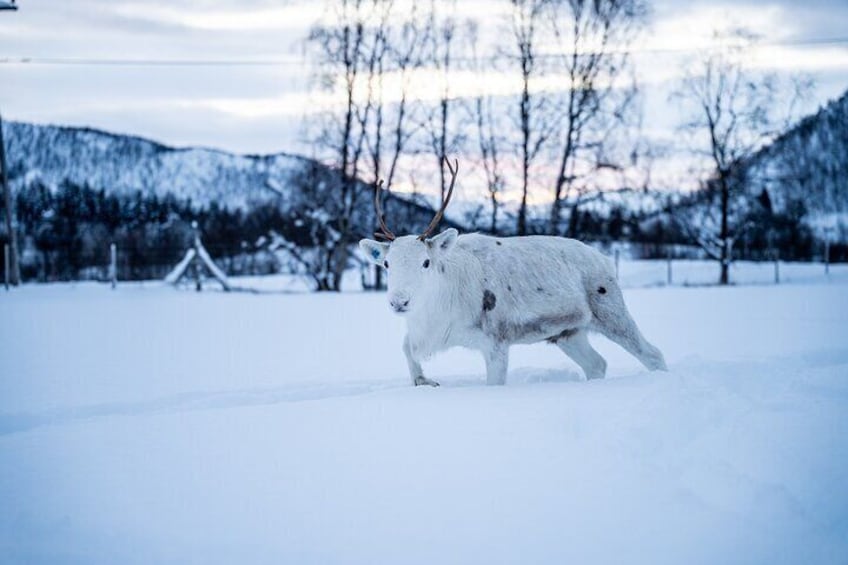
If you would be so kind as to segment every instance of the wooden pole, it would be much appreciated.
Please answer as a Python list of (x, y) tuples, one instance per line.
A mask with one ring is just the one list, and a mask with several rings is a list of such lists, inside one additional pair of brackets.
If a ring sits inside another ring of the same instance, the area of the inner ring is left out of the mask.
[(196, 285), (196, 291), (201, 293), (202, 289), (201, 270), (199, 264), (199, 258), (197, 252), (192, 260), (192, 270)]
[(667, 285), (671, 287), (673, 279), (672, 272), (672, 257), (673, 253), (671, 248), (669, 247), (667, 251)]
[(774, 254), (774, 280), (775, 284), (780, 284), (779, 259), (779, 251), (775, 249)]
[(616, 279), (618, 280), (619, 278), (619, 267), (620, 255), (620, 251), (617, 247), (614, 252), (615, 270)]
[(111, 283), (111, 288), (114, 289), (116, 288), (117, 280), (117, 263), (116, 259), (117, 257), (116, 244), (111, 242), (110, 249), (110, 267), (109, 271)]
[(192, 260), (192, 267), (196, 285), (196, 291), (201, 293), (202, 289), (200, 261), (200, 248), (199, 227), (197, 221), (192, 221), (192, 227), (194, 231), (194, 246), (195, 254)]
[(10, 286), (10, 276), (9, 269), (10, 271), (9, 258), (9, 245), (4, 243), (4, 278), (5, 290), (8, 291)]
[(19, 283), (20, 279), (17, 256), (17, 234), (13, 228), (12, 215), (12, 206), (10, 190), (8, 184), (7, 166), (5, 152), (5, 145), (3, 135), (2, 115), (0, 118), (0, 185), (2, 185), (4, 201), (6, 230), (9, 238), (9, 251), (5, 254), (9, 262), (9, 267), (7, 271), (10, 284), (16, 287)]
[(830, 237), (827, 233), (825, 241), (825, 251), (824, 255), (825, 269), (825, 274), (829, 276), (830, 242)]

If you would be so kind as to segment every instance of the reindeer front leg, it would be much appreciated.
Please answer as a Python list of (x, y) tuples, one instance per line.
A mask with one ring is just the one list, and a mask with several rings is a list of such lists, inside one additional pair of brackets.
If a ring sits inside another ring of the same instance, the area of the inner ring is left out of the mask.
[(507, 376), (509, 345), (504, 343), (494, 342), (483, 353), (485, 359), (487, 372), (487, 385), (504, 385), (506, 381)]
[(419, 362), (415, 358), (412, 353), (408, 335), (404, 338), (403, 350), (406, 357), (411, 379), (415, 386), (426, 385), (437, 387), (439, 383), (433, 380), (424, 377), (422, 368)]

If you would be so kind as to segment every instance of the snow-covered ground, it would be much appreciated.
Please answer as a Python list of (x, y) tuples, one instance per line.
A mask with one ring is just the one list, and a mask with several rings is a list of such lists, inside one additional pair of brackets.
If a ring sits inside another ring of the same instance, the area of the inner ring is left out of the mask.
[[(442, 388), (409, 387), (402, 351), (403, 320), (389, 313), (383, 294), (234, 293), (177, 291), (158, 284), (123, 284), (115, 291), (98, 284), (29, 285), (0, 295), (0, 563), (846, 563), (848, 545), (848, 269), (835, 268), (830, 278), (787, 264), (785, 285), (632, 288), (665, 264), (623, 264), (626, 300), (647, 337), (664, 351), (671, 371), (651, 374), (620, 349), (599, 337), (593, 341), (611, 364), (607, 380), (584, 382), (576, 366), (551, 345), (514, 347), (507, 387), (484, 387), (483, 364), (475, 353), (454, 349), (424, 365), (428, 375), (442, 381)], [(737, 280), (759, 281), (742, 266)]]

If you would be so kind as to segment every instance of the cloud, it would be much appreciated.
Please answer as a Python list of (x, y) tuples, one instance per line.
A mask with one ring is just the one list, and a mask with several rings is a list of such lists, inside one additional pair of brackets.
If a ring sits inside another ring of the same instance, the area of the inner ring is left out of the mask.
[(118, 3), (111, 8), (113, 12), (127, 19), (154, 21), (172, 25), (203, 30), (224, 31), (251, 31), (264, 30), (307, 29), (321, 14), (321, 2), (289, 4), (275, 7), (262, 5), (254, 7), (244, 2), (230, 5), (222, 9), (219, 4), (212, 8), (184, 5), (145, 3)]
[[(115, 130), (142, 133), (170, 142), (197, 142), (248, 151), (276, 150), (293, 141), (292, 126), (301, 116), (332, 106), (339, 98), (330, 93), (311, 91), (308, 66), (301, 54), (302, 42), (313, 22), (323, 14), (325, 2), (258, 0), (226, 3), (212, 0), (77, 0), (70, 2), (22, 0), (19, 12), (0, 16), (0, 57), (21, 56), (106, 59), (209, 60), (279, 59), (287, 64), (262, 66), (157, 67), (18, 65), (0, 64), (0, 107), (8, 117), (106, 126)], [(805, 2), (750, 0), (739, 3), (693, 0), (684, 4), (675, 0), (655, 0), (654, 24), (636, 49), (639, 78), (658, 128), (672, 129), (676, 113), (668, 110), (666, 93), (693, 49), (710, 45), (713, 27), (746, 24), (763, 35), (766, 45), (753, 52), (756, 66), (781, 71), (807, 71), (815, 73), (823, 87), (816, 102), (845, 88), (848, 49), (839, 45), (794, 45), (790, 43), (845, 34), (844, 23), (848, 18), (848, 2), (823, 0)], [(508, 38), (502, 17), (509, 4), (504, 0), (493, 5), (482, 0), (464, 0), (455, 4), (456, 17), (480, 16), (489, 28), (480, 36), (491, 43), (486, 50), (495, 54)], [(506, 97), (521, 87), (515, 77), (494, 71), (476, 75), (462, 71), (450, 75), (450, 86), (453, 96), (471, 96), (485, 91)], [(423, 68), (410, 75), (409, 92), (418, 99), (435, 100), (441, 95), (443, 77)], [(387, 101), (399, 100), (402, 80), (398, 75), (388, 75), (385, 80)], [(554, 76), (534, 83), (535, 90), (555, 90), (561, 82)], [(396, 0), (399, 11), (409, 10), (413, 0)], [(268, 123), (289, 128), (275, 136)]]

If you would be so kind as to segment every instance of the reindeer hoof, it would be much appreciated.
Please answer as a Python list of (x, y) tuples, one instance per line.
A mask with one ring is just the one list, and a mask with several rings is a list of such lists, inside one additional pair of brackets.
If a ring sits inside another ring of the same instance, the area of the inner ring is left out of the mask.
[(435, 381), (422, 376), (420, 376), (415, 378), (414, 382), (415, 386), (430, 385), (428, 386), (436, 387), (440, 386), (438, 382)]

